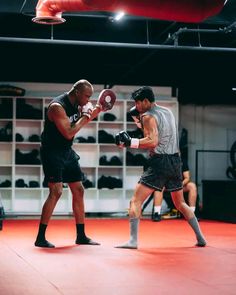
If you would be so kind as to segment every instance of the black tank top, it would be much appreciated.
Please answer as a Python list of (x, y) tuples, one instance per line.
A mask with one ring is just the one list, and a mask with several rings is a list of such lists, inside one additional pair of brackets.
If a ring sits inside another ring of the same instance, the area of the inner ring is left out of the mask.
[[(73, 142), (73, 138), (70, 140), (67, 139), (60, 133), (55, 124), (48, 119), (47, 112), (44, 124), (44, 129), (41, 136), (41, 140), (42, 146), (43, 148), (52, 149), (67, 149), (71, 147)], [(75, 108), (70, 102), (67, 94), (65, 93), (55, 98), (50, 102), (50, 103), (48, 107), (53, 103), (59, 103), (64, 109), (72, 125), (81, 117), (81, 113), (78, 110), (78, 108)]]

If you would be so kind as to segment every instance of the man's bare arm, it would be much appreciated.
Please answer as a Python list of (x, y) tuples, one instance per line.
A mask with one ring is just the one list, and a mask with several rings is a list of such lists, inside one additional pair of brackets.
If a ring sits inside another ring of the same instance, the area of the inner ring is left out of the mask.
[(61, 105), (57, 103), (54, 103), (49, 107), (48, 112), (48, 117), (50, 121), (54, 122), (56, 126), (59, 131), (65, 138), (69, 140), (73, 138), (78, 131), (91, 120), (86, 116), (82, 116), (76, 123), (72, 125), (67, 116), (65, 111)]
[(151, 116), (147, 115), (142, 117), (143, 129), (144, 136), (143, 138), (139, 140), (139, 148), (153, 148), (157, 146), (158, 142), (158, 133), (157, 124), (155, 118)]

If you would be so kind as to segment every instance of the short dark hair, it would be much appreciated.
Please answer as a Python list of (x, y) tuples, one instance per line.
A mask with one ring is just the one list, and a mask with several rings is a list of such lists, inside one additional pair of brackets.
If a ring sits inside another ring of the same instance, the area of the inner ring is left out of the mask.
[(144, 86), (134, 91), (131, 96), (135, 101), (139, 100), (142, 101), (146, 98), (147, 99), (151, 102), (154, 102), (155, 100), (155, 98), (152, 88), (148, 86)]
[(80, 79), (82, 80), (78, 80), (73, 86), (73, 90), (74, 89), (80, 90), (85, 88), (86, 86), (91, 88), (92, 90), (93, 88), (93, 87), (91, 83), (87, 80), (83, 79)]

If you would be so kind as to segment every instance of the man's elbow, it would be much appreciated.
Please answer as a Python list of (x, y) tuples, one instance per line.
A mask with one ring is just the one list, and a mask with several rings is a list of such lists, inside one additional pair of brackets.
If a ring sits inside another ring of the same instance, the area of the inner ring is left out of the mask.
[(64, 134), (62, 135), (64, 136), (66, 140), (72, 140), (74, 136), (75, 135), (69, 132), (67, 132)]
[(158, 145), (158, 141), (156, 140), (152, 140), (150, 143), (150, 148), (154, 148)]

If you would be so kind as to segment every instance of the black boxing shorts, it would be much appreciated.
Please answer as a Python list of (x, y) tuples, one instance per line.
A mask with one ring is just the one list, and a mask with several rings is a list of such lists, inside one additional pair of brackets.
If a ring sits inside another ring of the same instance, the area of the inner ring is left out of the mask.
[(181, 190), (183, 188), (182, 183), (182, 163), (179, 154), (174, 154), (170, 155), (164, 154), (155, 154), (148, 159), (146, 165), (145, 163), (144, 171), (139, 181), (139, 183), (154, 189), (161, 192), (164, 186), (165, 190), (170, 192), (175, 191)]
[(68, 183), (80, 181), (84, 181), (84, 175), (81, 169), (78, 161), (80, 157), (76, 154), (74, 150), (70, 148), (68, 149), (55, 150), (47, 149), (41, 147), (40, 152), (41, 160), (45, 177), (44, 176), (43, 186), (48, 186), (49, 182), (55, 183), (59, 182)]

